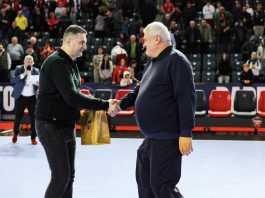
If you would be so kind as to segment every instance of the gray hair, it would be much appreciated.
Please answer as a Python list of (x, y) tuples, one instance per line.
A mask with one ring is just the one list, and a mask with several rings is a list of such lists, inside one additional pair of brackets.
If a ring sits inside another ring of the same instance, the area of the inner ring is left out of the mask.
[(148, 24), (143, 31), (145, 32), (143, 33), (149, 33), (149, 36), (160, 36), (162, 42), (165, 42), (171, 45), (171, 40), (170, 33), (167, 28), (163, 23), (159, 22), (153, 22), (149, 24)]

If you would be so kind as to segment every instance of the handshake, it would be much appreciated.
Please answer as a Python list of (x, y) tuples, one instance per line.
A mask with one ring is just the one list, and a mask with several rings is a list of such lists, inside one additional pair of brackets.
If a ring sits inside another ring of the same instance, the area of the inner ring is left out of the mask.
[(109, 108), (107, 112), (111, 117), (113, 117), (117, 115), (121, 110), (120, 105), (120, 101), (116, 99), (112, 99), (108, 100), (109, 104)]

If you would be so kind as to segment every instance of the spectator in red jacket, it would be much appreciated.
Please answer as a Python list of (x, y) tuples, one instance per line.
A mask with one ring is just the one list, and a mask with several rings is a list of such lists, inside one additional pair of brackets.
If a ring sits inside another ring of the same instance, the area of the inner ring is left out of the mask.
[(120, 62), (120, 64), (115, 67), (112, 78), (112, 84), (120, 84), (120, 82), (123, 77), (123, 73), (124, 71), (128, 71), (128, 68), (127, 68), (125, 59), (121, 59)]

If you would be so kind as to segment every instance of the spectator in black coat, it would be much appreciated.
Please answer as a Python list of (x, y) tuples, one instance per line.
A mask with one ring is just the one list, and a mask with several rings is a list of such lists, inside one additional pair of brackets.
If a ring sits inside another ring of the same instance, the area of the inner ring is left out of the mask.
[(254, 77), (251, 69), (250, 69), (248, 64), (244, 64), (243, 66), (243, 70), (240, 76), (240, 82), (244, 84), (245, 85), (249, 85), (253, 83), (253, 81)]
[(232, 70), (230, 60), (227, 53), (223, 53), (221, 58), (218, 64), (218, 69), (217, 73), (218, 79), (218, 83), (224, 83), (222, 82), (228, 83), (230, 82), (230, 78), (232, 73)]

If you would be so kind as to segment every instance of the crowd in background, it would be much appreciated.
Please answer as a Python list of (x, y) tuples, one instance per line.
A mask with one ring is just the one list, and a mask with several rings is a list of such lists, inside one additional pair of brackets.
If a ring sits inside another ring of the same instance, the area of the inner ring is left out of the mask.
[[(87, 80), (91, 81), (117, 84), (124, 86), (140, 81), (144, 69), (148, 60), (143, 51), (143, 30), (146, 25), (155, 20), (163, 22), (168, 28), (171, 33), (171, 38), (173, 47), (182, 51), (189, 57), (193, 54), (202, 54), (201, 58), (196, 60), (200, 66), (199, 71), (202, 76), (197, 82), (203, 82), (202, 78), (206, 71), (204, 65), (208, 63), (203, 60), (203, 54), (216, 54), (215, 65), (213, 70), (215, 77), (214, 81), (221, 83), (233, 82), (232, 74), (240, 71), (240, 79), (245, 85), (254, 82), (264, 82), (265, 62), (265, 45), (264, 38), (265, 13), (264, 11), (265, 1), (224, 1), (207, 0), (195, 1), (173, 0), (0, 0), (1, 11), (0, 16), (0, 59), (1, 81), (9, 80), (6, 71), (13, 70), (17, 65), (22, 64), (25, 55), (33, 55), (35, 66), (40, 67), (43, 61), (61, 45), (63, 32), (70, 24), (78, 24), (88, 31), (88, 47), (83, 56), (77, 59), (77, 63), (82, 74), (89, 74), (82, 76)], [(234, 54), (239, 54), (240, 69), (234, 69)], [(250, 80), (243, 80), (250, 77)]]

